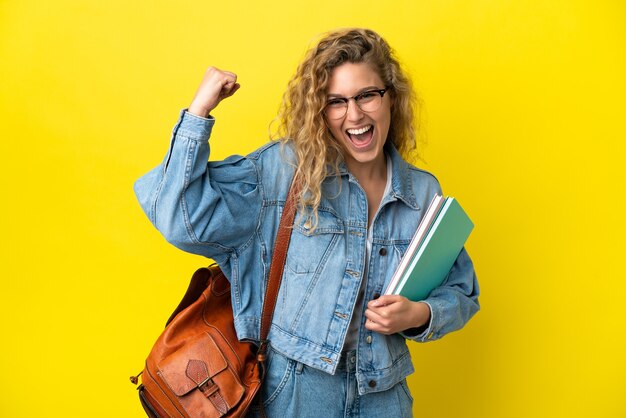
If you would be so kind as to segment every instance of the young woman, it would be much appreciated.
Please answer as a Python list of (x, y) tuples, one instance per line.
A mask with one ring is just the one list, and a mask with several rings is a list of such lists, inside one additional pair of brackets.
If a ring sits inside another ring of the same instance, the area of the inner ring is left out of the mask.
[(400, 296), (382, 295), (433, 195), (442, 192), (435, 177), (410, 165), (401, 157), (415, 148), (414, 94), (388, 44), (372, 30), (350, 29), (329, 33), (307, 54), (287, 88), (279, 117), (283, 136), (247, 156), (235, 156), (209, 164), (209, 139), (215, 121), (210, 115), (213, 109), (239, 89), (236, 74), (209, 67), (188, 110), (182, 111), (168, 152), (162, 164), (137, 181), (135, 189), (144, 211), (169, 242), (181, 249), (215, 259), (231, 282), (235, 326), (240, 340), (258, 340), (262, 302), (276, 231), (292, 179), (298, 178), (303, 186), (269, 338), (268, 370), (261, 394), (267, 416), (296, 417), (412, 417), (412, 399), (404, 378), (414, 371), (405, 339), (428, 342), (462, 327), (478, 310), (478, 287), (471, 259), (463, 249), (444, 283), (424, 301), (414, 302)]

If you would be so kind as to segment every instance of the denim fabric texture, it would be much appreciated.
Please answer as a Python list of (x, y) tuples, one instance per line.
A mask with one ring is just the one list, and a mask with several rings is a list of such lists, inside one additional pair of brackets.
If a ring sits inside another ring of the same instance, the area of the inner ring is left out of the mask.
[[(373, 242), (367, 277), (363, 277), (368, 219), (366, 195), (356, 179), (342, 165), (339, 177), (330, 177), (324, 181), (317, 228), (312, 230), (310, 221), (300, 213), (296, 216), (282, 281), (269, 336), (272, 346), (287, 358), (317, 370), (334, 374), (339, 366), (347, 330), (352, 316), (361, 281), (365, 280), (365, 300), (369, 301), (383, 292), (406, 249), (433, 195), (442, 191), (433, 175), (409, 165), (388, 142), (385, 148), (393, 163), (392, 186), (373, 221)], [(216, 260), (230, 281), (236, 330), (240, 339), (258, 341), (260, 317), (276, 232), (292, 178), (294, 155), (290, 147), (273, 142), (246, 156), (232, 156), (222, 161), (207, 162), (210, 152), (209, 139), (214, 122), (182, 111), (174, 130), (170, 148), (162, 163), (135, 182), (135, 192), (142, 207), (150, 220), (169, 242), (183, 250)], [(385, 391), (401, 383), (414, 370), (405, 338), (423, 342), (435, 340), (462, 327), (479, 309), (478, 298), (479, 290), (472, 262), (463, 248), (444, 283), (425, 300), (431, 310), (431, 320), (424, 332), (414, 336), (396, 334), (388, 336), (366, 330), (362, 317), (357, 349), (358, 354), (355, 372), (359, 395)]]
[[(270, 417), (331, 418), (379, 418), (383, 417), (404, 418), (412, 417), (412, 409), (413, 399), (410, 393), (405, 378), (388, 390), (360, 395), (357, 387), (356, 374), (357, 352), (353, 351), (343, 353), (334, 376), (291, 359), (270, 348), (268, 352), (268, 373), (259, 394), (266, 416)], [(262, 417), (257, 408), (250, 411), (247, 416), (253, 418)]]

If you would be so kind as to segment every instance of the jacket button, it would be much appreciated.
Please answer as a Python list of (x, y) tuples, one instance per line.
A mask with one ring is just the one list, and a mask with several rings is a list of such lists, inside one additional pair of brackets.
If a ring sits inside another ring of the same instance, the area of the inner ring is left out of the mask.
[(375, 388), (377, 383), (376, 382), (375, 380), (371, 380), (368, 382), (368, 386), (371, 388)]
[(379, 251), (379, 255), (383, 256), (387, 255), (387, 250), (385, 248), (381, 248)]
[(373, 294), (373, 299), (378, 299), (380, 297), (380, 293), (376, 292)]
[(366, 338), (366, 342), (367, 344), (371, 344), (372, 340), (372, 336), (370, 335), (369, 334)]

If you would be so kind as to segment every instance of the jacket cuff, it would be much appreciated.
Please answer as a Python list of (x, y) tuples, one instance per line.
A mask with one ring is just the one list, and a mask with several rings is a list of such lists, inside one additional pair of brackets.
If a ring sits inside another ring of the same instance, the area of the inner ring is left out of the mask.
[(430, 318), (429, 323), (423, 326), (415, 328), (411, 328), (401, 332), (400, 333), (404, 338), (419, 342), (426, 342), (432, 339), (434, 335), (433, 329), (434, 319), (435, 314), (434, 314), (432, 306), (429, 302), (425, 301), (420, 301), (426, 304), (430, 310)]
[(182, 136), (188, 139), (200, 142), (206, 142), (210, 136), (215, 120), (214, 118), (210, 116), (206, 118), (194, 115), (188, 112), (187, 109), (183, 109), (180, 114), (179, 121), (174, 131), (175, 136)]

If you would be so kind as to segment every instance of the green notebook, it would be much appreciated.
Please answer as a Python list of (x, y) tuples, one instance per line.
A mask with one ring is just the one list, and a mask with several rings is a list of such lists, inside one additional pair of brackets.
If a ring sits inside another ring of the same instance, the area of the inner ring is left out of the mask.
[(409, 257), (408, 263), (401, 263), (402, 271), (398, 271), (399, 276), (391, 281), (387, 294), (399, 294), (413, 301), (418, 301), (426, 299), (432, 290), (439, 286), (446, 278), (472, 230), (474, 225), (456, 199), (449, 197), (445, 198), (441, 205), (441, 197), (435, 196), (428, 211), (439, 211), (435, 216), (424, 216), (424, 220), (431, 220), (430, 228), (426, 225), (426, 232), (424, 237), (413, 237), (422, 242), (414, 248), (410, 247), (404, 257)]

